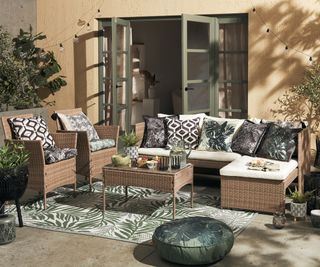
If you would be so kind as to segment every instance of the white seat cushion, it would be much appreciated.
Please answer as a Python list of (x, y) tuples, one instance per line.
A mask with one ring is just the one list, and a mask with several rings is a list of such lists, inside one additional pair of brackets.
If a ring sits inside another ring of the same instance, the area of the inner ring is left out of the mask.
[(139, 156), (140, 154), (142, 155), (159, 156), (169, 156), (170, 150), (168, 150), (164, 148), (139, 148), (138, 150)]
[[(192, 150), (189, 156), (189, 159), (199, 159), (217, 161), (224, 161), (229, 162), (241, 157), (241, 155), (236, 153), (217, 151), (219, 152), (207, 151), (202, 151)], [(170, 150), (169, 150), (162, 148), (138, 148), (138, 153), (142, 155), (159, 156), (169, 156)]]
[(241, 157), (241, 155), (237, 153), (221, 151), (204, 151), (192, 150), (190, 154), (189, 159), (194, 159), (218, 161), (229, 162)]
[(225, 176), (243, 177), (250, 178), (257, 178), (273, 180), (285, 180), (288, 176), (298, 165), (297, 161), (291, 160), (287, 162), (272, 160), (267, 160), (273, 162), (279, 164), (280, 170), (276, 171), (269, 171), (263, 172), (265, 171), (249, 170), (247, 165), (254, 159), (260, 159), (258, 158), (246, 156), (242, 156), (242, 157), (235, 160), (224, 167), (220, 169), (220, 175)]

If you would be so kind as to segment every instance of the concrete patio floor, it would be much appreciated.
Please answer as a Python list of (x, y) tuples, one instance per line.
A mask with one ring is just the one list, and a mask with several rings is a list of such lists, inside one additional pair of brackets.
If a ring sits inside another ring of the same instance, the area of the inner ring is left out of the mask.
[[(151, 244), (137, 244), (89, 236), (51, 231), (26, 227), (21, 228), (17, 227), (16, 240), (9, 244), (0, 246), (0, 266), (26, 266), (30, 267), (47, 266), (119, 266), (182, 266), (166, 262), (159, 258)], [(313, 228), (309, 220), (293, 222), (291, 216), (287, 215), (287, 226), (282, 229), (274, 229), (272, 225), (272, 215), (258, 214), (245, 230), (236, 238), (232, 250), (223, 260), (213, 265), (218, 267), (227, 266), (239, 266), (244, 267), (248, 266), (299, 267), (320, 267), (320, 228)], [(219, 190), (218, 183), (211, 187), (207, 183), (196, 186), (195, 190), (212, 192)]]

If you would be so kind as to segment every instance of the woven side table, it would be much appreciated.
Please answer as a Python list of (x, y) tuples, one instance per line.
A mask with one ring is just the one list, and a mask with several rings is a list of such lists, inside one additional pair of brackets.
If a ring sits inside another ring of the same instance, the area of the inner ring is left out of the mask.
[(6, 244), (11, 242), (15, 240), (16, 235), (15, 226), (15, 217), (12, 215), (0, 215), (0, 245)]

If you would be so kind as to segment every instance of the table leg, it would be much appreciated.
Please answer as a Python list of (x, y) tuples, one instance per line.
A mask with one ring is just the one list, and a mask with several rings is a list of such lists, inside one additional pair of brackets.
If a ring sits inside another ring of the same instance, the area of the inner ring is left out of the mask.
[(125, 186), (125, 195), (127, 201), (128, 198), (128, 186)]
[(193, 208), (193, 200), (194, 190), (193, 183), (191, 183), (191, 208)]
[(175, 220), (175, 216), (176, 206), (176, 192), (174, 192), (173, 195), (173, 220)]
[(103, 186), (102, 190), (103, 198), (103, 215), (105, 212), (106, 204), (105, 189), (105, 181), (103, 181)]

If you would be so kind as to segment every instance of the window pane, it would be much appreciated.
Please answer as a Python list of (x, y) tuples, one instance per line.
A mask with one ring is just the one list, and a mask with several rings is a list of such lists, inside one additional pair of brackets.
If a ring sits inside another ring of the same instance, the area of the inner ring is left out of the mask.
[(209, 84), (207, 83), (200, 83), (198, 84), (188, 84), (188, 88), (192, 88), (192, 90), (188, 90), (188, 103), (189, 109), (190, 111), (202, 109), (209, 109), (210, 96), (209, 93)]
[(194, 22), (188, 21), (187, 30), (187, 36), (188, 40), (187, 41), (187, 48), (190, 49), (208, 49), (209, 47), (209, 25), (208, 23), (204, 23)]
[(209, 54), (207, 53), (188, 53), (188, 80), (190, 80), (205, 79), (205, 80), (209, 79)]
[(220, 81), (225, 80), (242, 80), (247, 81), (248, 74), (247, 71), (247, 54), (220, 54), (219, 57), (219, 79)]

